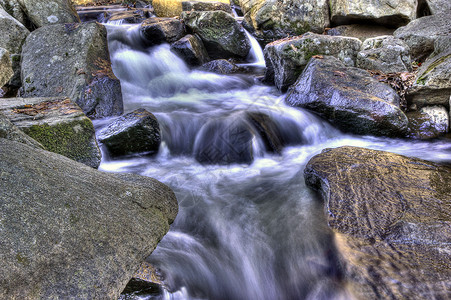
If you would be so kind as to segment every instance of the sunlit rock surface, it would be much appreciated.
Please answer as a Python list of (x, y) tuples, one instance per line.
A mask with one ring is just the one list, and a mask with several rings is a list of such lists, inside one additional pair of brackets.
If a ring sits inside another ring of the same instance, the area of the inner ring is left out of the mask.
[(142, 262), (153, 250), (168, 230), (176, 215), (178, 206), (174, 194), (168, 187), (153, 179), (131, 174), (114, 174), (101, 172), (57, 154), (33, 148), (21, 143), (0, 139), (0, 179), (2, 186), (0, 197), (0, 241), (0, 299), (117, 299), (124, 288)]
[(321, 193), (325, 202), (329, 225), (336, 234), (336, 242), (345, 265), (346, 276), (357, 299), (446, 299), (450, 296), (451, 272), (451, 168), (422, 160), (385, 152), (353, 147), (342, 147), (334, 149), (328, 149), (311, 159), (304, 171), (307, 185)]
[(71, 0), (17, 0), (24, 11), (33, 24), (39, 27), (56, 24), (70, 23), (77, 22), (81, 22)]

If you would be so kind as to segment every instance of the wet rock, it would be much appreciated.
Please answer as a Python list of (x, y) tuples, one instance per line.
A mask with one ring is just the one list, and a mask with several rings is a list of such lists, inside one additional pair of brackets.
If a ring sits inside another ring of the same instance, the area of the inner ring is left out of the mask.
[(321, 35), (308, 33), (299, 37), (289, 38), (276, 41), (267, 45), (264, 49), (267, 71), (265, 77), (265, 81), (269, 82), (273, 81), (278, 89), (285, 91), (290, 85), (294, 83), (312, 57), (316, 55), (329, 55), (337, 57), (349, 66), (354, 66), (357, 54), (361, 47), (361, 41), (355, 38)]
[(329, 225), (335, 233), (335, 241), (344, 264), (345, 277), (348, 281), (350, 289), (357, 299), (407, 299), (414, 295), (415, 299), (446, 299), (449, 295), (448, 283), (451, 276), (450, 243), (451, 229), (451, 168), (425, 161), (385, 152), (353, 147), (342, 147), (335, 149), (327, 149), (310, 160), (304, 172), (307, 185), (321, 193), (327, 208)]
[(11, 16), (4, 10), (0, 6), (0, 47), (4, 48), (10, 52), (10, 54), (21, 54), (22, 46), (26, 38), (29, 34), (29, 30), (25, 28), (25, 26)]
[(5, 115), (0, 112), (0, 138), (6, 139), (23, 143), (36, 148), (44, 149), (44, 147), (38, 142), (26, 134), (15, 126)]
[(203, 65), (202, 65), (200, 69), (203, 70), (220, 74), (230, 74), (235, 73), (240, 71), (240, 68), (235, 64), (224, 59), (219, 59), (207, 63)]
[(109, 13), (106, 13), (105, 21), (110, 22), (121, 21), (121, 19), (124, 23), (131, 24), (136, 24), (141, 23), (148, 19), (152, 17), (153, 13), (153, 9), (147, 9), (141, 8), (143, 9), (129, 9), (125, 11)]
[(0, 88), (10, 80), (10, 79), (14, 74), (12, 67), (12, 64), (9, 52), (5, 49), (4, 48), (0, 48)]
[(0, 143), (0, 171), (2, 182), (2, 192), (0, 196), (0, 214), (2, 218), (2, 242), (0, 248), (0, 295), (7, 299), (117, 299), (141, 263), (153, 250), (168, 230), (177, 213), (177, 202), (173, 193), (168, 187), (153, 179), (130, 174), (114, 174), (101, 172), (54, 153), (36, 149), (20, 143), (2, 139)]
[(313, 58), (294, 85), (290, 87), (285, 100), (289, 105), (308, 109), (318, 114), (334, 124), (341, 130), (358, 134), (367, 134), (381, 136), (404, 136), (407, 128), (407, 117), (399, 108), (399, 97), (391, 87), (371, 77), (366, 71), (356, 68), (346, 66), (339, 60), (333, 57), (324, 57), (323, 59)]
[(249, 164), (253, 161), (252, 138), (253, 137), (248, 123), (240, 118), (226, 118), (224, 119), (214, 119), (207, 122), (201, 129), (196, 140), (194, 147), (194, 155), (197, 161), (204, 164), (225, 164), (240, 163)]
[(450, 105), (449, 100), (451, 93), (451, 47), (445, 52), (439, 53), (428, 58), (418, 70), (415, 82), (408, 92), (407, 97), (408, 104), (412, 105), (418, 109), (426, 105), (441, 105), (447, 107)]
[(351, 24), (349, 25), (341, 25), (333, 28), (327, 29), (326, 34), (333, 36), (341, 36), (354, 37), (360, 39), (362, 42), (369, 38), (388, 35), (392, 35), (395, 29), (382, 26), (375, 25), (355, 24)]
[(451, 21), (448, 14), (442, 13), (437, 15), (427, 16), (414, 20), (407, 25), (398, 29), (393, 33), (394, 37), (401, 39), (410, 47), (412, 60), (417, 61), (422, 61), (430, 55), (434, 50), (434, 43), (439, 37), (450, 36)]
[(25, 13), (31, 21), (35, 26), (39, 27), (56, 24), (72, 23), (76, 22), (80, 22), (78, 15), (71, 1), (72, 0), (17, 0)]
[(183, 12), (181, 16), (187, 28), (192, 32), (199, 35), (202, 40), (211, 59), (219, 59), (235, 57), (244, 58), (247, 56), (250, 50), (250, 43), (248, 40), (244, 31), (234, 17), (223, 11), (207, 11), (203, 12), (194, 11), (190, 12)]
[(27, 39), (22, 51), (22, 83), (23, 87), (22, 96), (27, 97), (38, 97), (67, 96), (80, 106), (87, 115), (92, 118), (97, 118), (121, 114), (123, 110), (122, 97), (119, 80), (113, 74), (110, 61), (105, 27), (98, 23), (85, 23), (81, 24), (73, 23), (69, 24), (46, 26), (33, 31)]
[(232, 10), (229, 4), (221, 2), (211, 2), (191, 1), (183, 1), (182, 4), (182, 10), (185, 11), (213, 11), (220, 10), (230, 14), (232, 13)]
[(362, 1), (330, 0), (331, 22), (334, 25), (341, 25), (361, 22), (372, 23), (394, 27), (399, 27), (405, 25), (416, 18), (417, 0), (413, 0), (397, 1), (393, 2), (387, 1), (382, 2), (378, 0)]
[(46, 150), (57, 153), (97, 169), (100, 164), (101, 154), (96, 141), (94, 128), (92, 122), (85, 115), (77, 105), (67, 98), (62, 97), (60, 98), (8, 98), (8, 100), (0, 103), (0, 109), (11, 121), (16, 126), (28, 135), (43, 145)]
[(158, 151), (161, 140), (159, 125), (157, 120), (153, 114), (143, 109), (138, 109), (119, 118), (98, 133), (98, 140), (106, 146), (110, 155), (117, 156), (145, 152), (149, 152), (154, 153)]
[(301, 1), (289, 0), (283, 1), (261, 0), (240, 0), (240, 5), (245, 16), (245, 20), (249, 25), (254, 35), (265, 44), (292, 35), (300, 35), (306, 32), (322, 33), (325, 28), (329, 27), (329, 14), (328, 1), (323, 0), (315, 1), (311, 0)]
[(426, 106), (417, 111), (408, 112), (407, 116), (409, 120), (408, 135), (409, 137), (417, 139), (429, 139), (436, 138), (449, 132), (449, 116), (448, 112), (445, 107), (441, 106)]
[(165, 42), (170, 43), (174, 42), (178, 40), (184, 36), (185, 32), (184, 27), (180, 20), (173, 18), (150, 18), (141, 23), (140, 34), (143, 39), (146, 46), (150, 46), (160, 44)]
[(259, 112), (248, 112), (246, 115), (247, 119), (261, 138), (265, 145), (265, 148), (268, 152), (280, 154), (284, 146), (288, 144), (284, 137), (282, 132), (277, 123), (272, 120), (269, 116), (263, 113)]
[(196, 35), (186, 35), (186, 36), (175, 42), (171, 45), (171, 50), (184, 60), (189, 66), (196, 66), (201, 65), (209, 61), (210, 59), (201, 39)]
[(363, 69), (372, 70), (378, 70), (384, 73), (409, 72), (412, 71), (410, 53), (410, 49), (403, 41), (392, 36), (383, 36), (379, 37), (371, 38), (364, 41), (361, 51), (357, 55), (356, 66)]

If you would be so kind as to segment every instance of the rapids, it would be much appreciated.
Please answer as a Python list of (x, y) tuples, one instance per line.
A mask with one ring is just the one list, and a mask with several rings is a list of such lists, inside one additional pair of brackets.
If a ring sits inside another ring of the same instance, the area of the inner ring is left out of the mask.
[[(324, 205), (317, 196), (304, 185), (303, 169), (310, 158), (325, 148), (351, 145), (389, 151), (435, 161), (451, 162), (451, 146), (443, 141), (424, 142), (350, 135), (342, 133), (323, 120), (306, 111), (286, 106), (283, 101), (284, 96), (273, 87), (261, 84), (253, 74), (226, 76), (190, 69), (163, 44), (146, 50), (141, 47), (136, 25), (108, 26), (110, 53), (115, 74), (121, 81), (126, 113), (138, 108), (145, 108), (158, 118), (162, 132), (162, 144), (157, 155), (150, 157), (137, 155), (111, 160), (104, 150), (100, 170), (112, 172), (131, 172), (158, 179), (172, 188), (178, 199), (179, 213), (169, 232), (147, 260), (158, 268), (164, 280), (165, 289), (158, 295), (141, 296), (145, 299), (349, 299), (333, 241), (334, 237), (327, 225)], [(233, 151), (239, 144), (220, 135), (243, 121), (250, 112), (265, 114), (274, 122), (286, 142), (285, 147), (278, 153), (266, 151), (261, 134), (249, 127), (253, 159), (251, 163), (215, 164), (201, 164), (194, 157), (206, 145), (213, 143), (223, 151)], [(263, 67), (257, 43), (252, 43), (254, 49), (248, 63)], [(97, 131), (105, 126), (111, 119), (94, 121)], [(206, 130), (206, 125), (216, 121), (216, 131)]]

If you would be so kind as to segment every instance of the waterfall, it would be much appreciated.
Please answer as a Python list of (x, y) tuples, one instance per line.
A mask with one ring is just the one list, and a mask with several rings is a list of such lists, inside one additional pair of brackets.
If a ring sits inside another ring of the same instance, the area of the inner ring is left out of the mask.
[(250, 59), (250, 63), (246, 64), (241, 64), (243, 65), (261, 67), (263, 68), (266, 67), (264, 55), (263, 51), (260, 45), (254, 36), (251, 35), (248, 31), (244, 29), (246, 35), (249, 40), (251, 45), (251, 49), (248, 58), (249, 61)]

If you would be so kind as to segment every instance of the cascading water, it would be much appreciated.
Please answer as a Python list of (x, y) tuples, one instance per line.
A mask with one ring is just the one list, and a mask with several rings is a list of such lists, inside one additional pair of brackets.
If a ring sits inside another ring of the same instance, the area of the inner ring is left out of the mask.
[[(179, 205), (179, 213), (169, 232), (163, 239), (148, 261), (160, 270), (167, 289), (159, 296), (147, 296), (155, 299), (349, 299), (338, 263), (332, 234), (327, 227), (323, 204), (304, 184), (303, 169), (308, 160), (324, 148), (351, 145), (391, 151), (433, 160), (451, 161), (451, 146), (441, 142), (414, 142), (381, 138), (352, 136), (343, 134), (310, 113), (284, 105), (280, 94), (272, 87), (264, 86), (255, 81), (252, 76), (224, 76), (190, 69), (164, 45), (142, 50), (134, 26), (109, 26), (109, 42), (114, 72), (121, 81), (126, 112), (141, 107), (155, 114), (162, 130), (162, 146), (159, 154), (154, 157), (130, 157), (113, 160), (103, 159), (100, 169), (117, 172), (132, 172), (156, 178), (170, 186), (176, 194)], [(98, 129), (105, 125), (108, 119), (94, 122)], [(205, 152), (219, 153), (203, 160)], [(236, 158), (238, 152), (238, 157), (249, 155), (243, 162)]]

